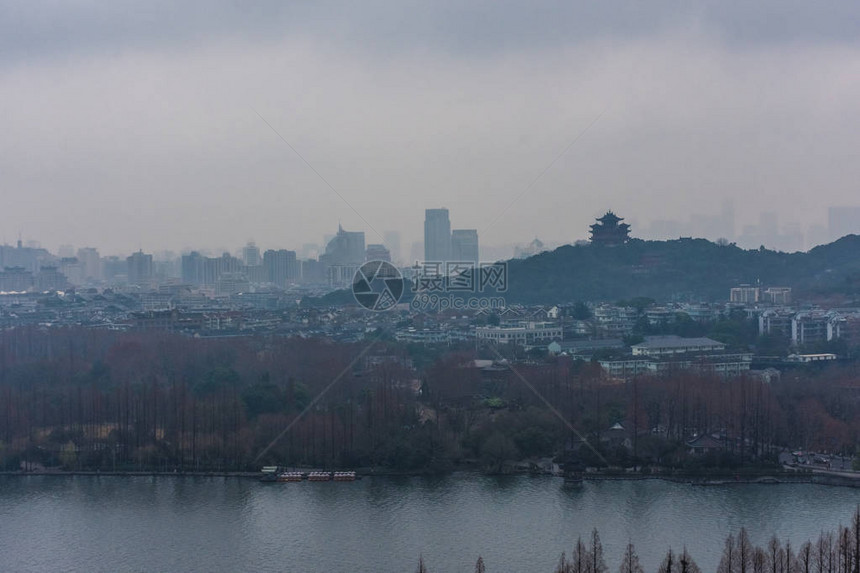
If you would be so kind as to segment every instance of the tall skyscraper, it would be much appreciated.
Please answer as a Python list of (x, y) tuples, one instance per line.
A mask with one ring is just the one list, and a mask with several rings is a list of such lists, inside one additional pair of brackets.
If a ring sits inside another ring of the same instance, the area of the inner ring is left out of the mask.
[(329, 284), (333, 286), (342, 286), (351, 283), (356, 270), (365, 262), (366, 255), (365, 244), (365, 232), (348, 232), (339, 225), (338, 234), (328, 242), (324, 254), (319, 257), (320, 262), (326, 270), (325, 273), (328, 279)]
[(447, 208), (441, 208), (439, 209), (428, 209), (425, 211), (424, 234), (424, 243), (425, 261), (430, 262), (445, 262), (451, 260), (451, 228), (449, 216), (449, 212)]
[(151, 286), (153, 275), (153, 263), (151, 254), (144, 254), (141, 250), (127, 258), (128, 270), (128, 283), (144, 287)]
[(300, 268), (297, 260), (295, 251), (281, 249), (279, 250), (266, 250), (263, 256), (263, 265), (266, 271), (266, 279), (270, 282), (281, 288), (285, 288), (288, 283), (298, 280), (300, 273)]
[(77, 253), (77, 257), (81, 264), (83, 277), (86, 280), (100, 280), (101, 278), (100, 257), (97, 249), (88, 247), (78, 249)]
[(181, 257), (181, 277), (183, 282), (188, 284), (195, 285), (204, 284), (204, 271), (205, 257), (195, 250), (190, 253)]
[(390, 254), (391, 260), (397, 264), (401, 262), (402, 253), (401, 252), (401, 244), (400, 233), (396, 231), (386, 231), (384, 234), (384, 243)]
[(476, 263), (480, 261), (479, 250), (478, 233), (476, 229), (456, 229), (452, 231), (451, 246), (451, 260), (458, 262), (472, 262)]
[(390, 252), (386, 247), (386, 245), (380, 244), (368, 244), (367, 246), (366, 261), (384, 261), (391, 262), (392, 257)]
[(243, 265), (250, 267), (262, 265), (260, 254), (260, 249), (256, 246), (254, 242), (249, 242), (243, 249), (242, 253), (243, 255)]

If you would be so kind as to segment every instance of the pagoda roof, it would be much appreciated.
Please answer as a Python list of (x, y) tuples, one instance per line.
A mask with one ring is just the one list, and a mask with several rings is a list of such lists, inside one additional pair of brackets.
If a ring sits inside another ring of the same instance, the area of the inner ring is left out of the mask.
[(604, 223), (611, 222), (618, 222), (623, 220), (623, 218), (619, 217), (613, 212), (609, 210), (601, 217), (596, 220)]

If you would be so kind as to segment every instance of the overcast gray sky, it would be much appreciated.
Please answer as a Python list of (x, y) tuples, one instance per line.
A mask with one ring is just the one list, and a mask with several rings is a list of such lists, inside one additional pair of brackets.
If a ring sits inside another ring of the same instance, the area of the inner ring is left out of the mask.
[[(424, 208), (447, 206), (455, 227), (479, 228), (482, 243), (527, 242), (534, 237), (566, 242), (585, 237), (590, 220), (608, 207), (638, 223), (717, 211), (725, 198), (734, 200), (739, 225), (756, 220), (760, 210), (777, 210), (782, 222), (823, 223), (827, 205), (860, 203), (860, 2), (840, 0), (823, 7), (794, 0), (747, 2), (626, 1), (590, 2), (549, 1), (309, 2), (163, 1), (113, 2), (0, 2), (0, 241), (12, 242), (20, 232), (52, 249), (63, 243), (98, 246), (104, 253), (143, 250), (238, 247), (251, 238), (263, 247), (297, 247), (343, 227), (366, 232), (368, 242), (380, 241), (373, 231), (400, 230), (404, 245), (421, 238)], [(337, 191), (332, 191), (258, 116), (259, 112)]]

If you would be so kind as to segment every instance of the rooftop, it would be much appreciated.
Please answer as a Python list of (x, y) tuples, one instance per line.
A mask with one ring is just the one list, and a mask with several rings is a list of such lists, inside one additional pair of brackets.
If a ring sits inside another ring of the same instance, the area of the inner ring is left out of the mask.
[(722, 343), (706, 337), (686, 338), (675, 335), (668, 335), (664, 336), (646, 336), (644, 342), (631, 346), (634, 348), (681, 348), (697, 346), (726, 346)]

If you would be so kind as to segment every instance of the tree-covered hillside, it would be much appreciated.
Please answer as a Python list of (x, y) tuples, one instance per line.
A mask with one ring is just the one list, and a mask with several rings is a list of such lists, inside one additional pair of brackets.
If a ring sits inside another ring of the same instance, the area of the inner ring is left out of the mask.
[(732, 244), (721, 244), (702, 239), (682, 239), (667, 241), (644, 241), (635, 239), (624, 245), (613, 247), (602, 247), (589, 244), (564, 247), (522, 260), (514, 260), (509, 263), (509, 291), (506, 297), (509, 302), (546, 303), (581, 300), (598, 301), (611, 301), (639, 296), (651, 297), (658, 301), (689, 297), (697, 299), (726, 300), (730, 288), (739, 284), (760, 282), (764, 285), (789, 286), (800, 292), (836, 293), (856, 297), (860, 292), (860, 236), (849, 235), (833, 243), (817, 247), (808, 252), (786, 253), (764, 249), (744, 250)]

